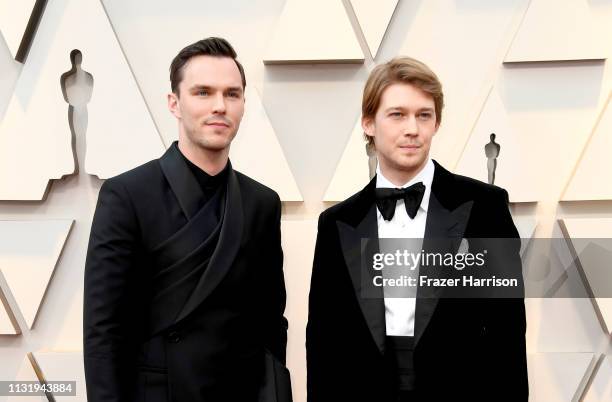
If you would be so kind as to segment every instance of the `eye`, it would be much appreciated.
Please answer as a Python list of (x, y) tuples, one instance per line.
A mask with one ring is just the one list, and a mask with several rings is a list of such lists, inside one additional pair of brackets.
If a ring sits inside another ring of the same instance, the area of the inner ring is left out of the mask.
[(422, 112), (424, 113), (420, 113), (418, 117), (422, 120), (428, 120), (432, 118), (432, 113), (428, 112)]
[(403, 113), (401, 112), (393, 112), (388, 115), (391, 117), (398, 118), (403, 116)]
[(209, 91), (204, 89), (200, 89), (202, 90), (198, 90), (197, 93), (198, 96), (205, 96), (209, 95)]
[(230, 91), (228, 94), (229, 97), (239, 99), (240, 97), (240, 92), (236, 91)]

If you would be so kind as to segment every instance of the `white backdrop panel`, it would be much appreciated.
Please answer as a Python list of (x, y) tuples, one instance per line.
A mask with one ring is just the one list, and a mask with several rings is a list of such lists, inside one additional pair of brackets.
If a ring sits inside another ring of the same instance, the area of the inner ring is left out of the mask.
[(526, 0), (475, 1), (432, 0), (422, 2), (405, 38), (399, 53), (416, 58), (426, 63), (437, 75), (443, 84), (445, 106), (440, 128), (432, 143), (432, 156), (449, 170), (453, 170), (479, 111), (480, 111), (499, 68), (526, 4)]
[(530, 393), (529, 402), (572, 402), (577, 401), (581, 391), (581, 384), (585, 379), (594, 363), (594, 355), (591, 353), (539, 353), (528, 355), (528, 364)]
[(366, 153), (366, 144), (361, 123), (361, 118), (360, 116), (349, 138), (347, 144), (324, 196), (323, 201), (341, 201), (351, 196), (363, 188), (369, 181), (368, 157)]
[[(608, 249), (612, 238), (612, 219), (573, 218), (562, 220), (561, 225), (568, 240), (572, 242), (575, 254), (580, 260), (581, 269), (586, 280), (586, 285), (592, 290), (594, 297), (592, 301), (602, 325), (604, 332), (612, 334), (612, 296), (607, 291), (612, 269), (609, 265), (611, 260), (607, 258), (600, 258), (606, 255), (612, 255), (612, 250)], [(579, 239), (590, 239), (585, 241)]]
[(612, 383), (610, 380), (612, 377), (612, 356), (605, 356), (602, 362), (594, 376), (593, 380), (585, 395), (584, 402), (606, 402), (612, 400)]
[(25, 32), (25, 30), (33, 10), (36, 0), (0, 0), (0, 31), (4, 37), (6, 42), (13, 57), (17, 55), (18, 50)]
[(15, 61), (8, 47), (4, 41), (0, 31), (0, 70), (3, 74), (0, 74), (0, 121), (3, 119), (5, 111), (10, 100), (13, 90), (22, 67), (22, 64)]
[(360, 26), (368, 46), (372, 58), (376, 58), (379, 48), (391, 19), (398, 3), (398, 0), (379, 0), (375, 2), (368, 0), (350, 0), (351, 4)]
[(5, 118), (0, 126), (0, 200), (40, 200), (43, 196), (49, 179), (58, 179), (75, 171), (71, 142), (71, 132), (68, 114), (68, 104), (64, 99), (59, 78), (72, 68), (69, 56), (73, 49), (79, 49), (83, 55), (82, 69), (93, 75), (94, 84), (91, 99), (87, 105), (88, 115), (86, 139), (77, 139), (87, 143), (85, 162), (86, 171), (101, 178), (113, 176), (161, 155), (164, 150), (163, 145), (99, 0), (49, 0), (27, 60), (19, 78)]
[[(0, 291), (0, 335), (14, 335), (18, 334), (19, 329), (15, 322), (11, 312), (10, 307), (1, 288)], [(0, 277), (0, 281), (4, 281), (4, 279)], [(0, 276), (2, 275), (0, 271)]]
[(47, 221), (0, 221), (0, 268), (26, 322), (29, 328), (32, 328), (42, 300), (73, 223), (73, 220), (49, 220)]
[[(20, 365), (17, 372), (15, 376), (12, 380), (19, 381), (38, 381), (37, 377), (28, 356), (24, 356), (20, 355)], [(27, 396), (20, 395), (14, 396), (6, 397), (6, 401), (11, 402), (48, 402), (48, 398), (41, 396)], [(6, 378), (2, 380), (9, 380)]]
[(585, 149), (562, 199), (566, 201), (573, 200), (612, 200), (612, 158), (609, 156), (612, 149), (612, 108), (610, 105), (610, 99), (612, 99), (612, 90), (608, 96), (608, 101), (589, 141)]
[(287, 292), (287, 305), (285, 315), (289, 322), (290, 328), (287, 351), (287, 364), (292, 376), (292, 384), (295, 402), (306, 402), (306, 357), (305, 348), (306, 318), (308, 314), (308, 300), (314, 248), (317, 234), (317, 220), (282, 220), (282, 244), (285, 255), (284, 270)]
[(606, 37), (592, 18), (592, 13), (587, 0), (532, 0), (518, 32), (505, 59), (505, 62), (519, 62), (606, 59), (606, 54), (605, 50), (611, 37)]
[(282, 201), (303, 201), (301, 195), (274, 130), (269, 120), (256, 89), (247, 86), (245, 97), (246, 97), (245, 112), (239, 133), (231, 145), (231, 159), (234, 167), (278, 192)]
[(32, 365), (41, 377), (38, 379), (46, 381), (76, 381), (76, 396), (53, 396), (56, 401), (87, 402), (83, 361), (83, 356), (82, 352), (75, 351), (67, 352), (45, 351), (32, 352), (31, 359)]
[(363, 53), (355, 35), (342, 0), (287, 0), (263, 59), (265, 63), (283, 64), (288, 63), (339, 62), (363, 62), (364, 58)]
[(495, 170), (495, 179), (494, 184), (508, 190), (510, 202), (537, 202), (540, 198), (536, 178), (533, 174), (536, 165), (532, 162), (532, 154), (525, 151), (528, 147), (530, 137), (534, 133), (521, 133), (513, 130), (497, 89), (493, 87), (491, 91), (455, 170), (456, 173), (480, 180), (487, 183), (488, 179), (487, 158), (485, 154), (485, 147), (490, 141), (490, 134), (495, 133), (495, 142), (500, 145), (500, 149)]

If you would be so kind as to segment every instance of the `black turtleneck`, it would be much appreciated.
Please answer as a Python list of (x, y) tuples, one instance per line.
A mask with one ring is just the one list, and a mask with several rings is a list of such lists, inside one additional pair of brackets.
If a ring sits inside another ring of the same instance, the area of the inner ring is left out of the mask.
[(222, 171), (215, 175), (214, 176), (210, 175), (189, 160), (181, 153), (180, 153), (203, 190), (205, 201), (208, 201), (221, 186), (226, 187), (227, 179), (229, 168), (229, 163), (226, 164)]

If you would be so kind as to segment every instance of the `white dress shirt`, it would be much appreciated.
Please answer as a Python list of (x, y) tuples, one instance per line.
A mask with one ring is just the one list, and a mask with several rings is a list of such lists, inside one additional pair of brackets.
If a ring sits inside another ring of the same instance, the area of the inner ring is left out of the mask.
[[(425, 192), (416, 216), (412, 219), (408, 216), (403, 200), (398, 200), (393, 218), (389, 221), (385, 220), (377, 208), (378, 238), (424, 238), (427, 213), (435, 166), (430, 158), (422, 169), (412, 180), (400, 187), (405, 188), (421, 181), (425, 186)], [(396, 298), (384, 297), (385, 311), (386, 334), (390, 336), (414, 336), (414, 331), (416, 299), (412, 297)], [(376, 188), (398, 188), (385, 178), (378, 165), (376, 184)]]

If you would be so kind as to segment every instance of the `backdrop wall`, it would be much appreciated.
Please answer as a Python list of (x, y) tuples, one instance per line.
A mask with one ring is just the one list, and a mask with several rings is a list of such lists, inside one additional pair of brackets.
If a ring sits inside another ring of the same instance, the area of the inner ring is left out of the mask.
[[(309, 282), (318, 213), (361, 188), (368, 180), (367, 158), (359, 127), (361, 92), (368, 74), (375, 65), (399, 54), (420, 58), (438, 74), (444, 86), (446, 105), (442, 125), (434, 140), (433, 157), (449, 169), (487, 181), (484, 146), (494, 131), (501, 146), (496, 183), (510, 191), (512, 213), (524, 237), (612, 237), (612, 107), (610, 103), (612, 80), (612, 0), (396, 0), (392, 1), (328, 0), (230, 0), (224, 1), (48, 0), (31, 43), (30, 51), (22, 64), (14, 58), (34, 2), (0, 1), (0, 44), (0, 288), (3, 302), (0, 307), (0, 380), (35, 379), (38, 373), (48, 379), (82, 379), (82, 286), (85, 255), (93, 211), (102, 179), (158, 155), (177, 138), (177, 125), (166, 106), (170, 61), (182, 47), (206, 36), (224, 36), (234, 45), (247, 73), (247, 113), (230, 155), (235, 166), (275, 189), (283, 200), (283, 242), (288, 299), (286, 314), (290, 322), (288, 356), (296, 401), (305, 401), (305, 331)], [(529, 371), (532, 401), (612, 400), (612, 324), (610, 299), (527, 299)], [(61, 75), (75, 69), (75, 79), (62, 85)], [(82, 52), (80, 65), (69, 57), (73, 48)], [(78, 388), (79, 400), (85, 400), (83, 383)], [(542, 256), (526, 255), (525, 260), (536, 261)]]

